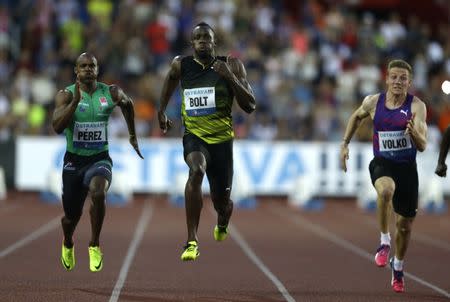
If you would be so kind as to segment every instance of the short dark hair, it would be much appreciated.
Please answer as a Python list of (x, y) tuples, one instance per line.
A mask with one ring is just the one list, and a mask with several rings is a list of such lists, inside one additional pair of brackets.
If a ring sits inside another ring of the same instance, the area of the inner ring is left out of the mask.
[(213, 28), (207, 23), (203, 21), (200, 22), (194, 26), (194, 30), (196, 27), (203, 26), (209, 28), (213, 33), (215, 37), (216, 34)]
[(388, 64), (388, 70), (390, 70), (392, 68), (400, 68), (408, 70), (410, 77), (412, 74), (412, 68), (410, 64), (403, 60), (399, 59), (393, 59), (395, 60), (391, 60)]

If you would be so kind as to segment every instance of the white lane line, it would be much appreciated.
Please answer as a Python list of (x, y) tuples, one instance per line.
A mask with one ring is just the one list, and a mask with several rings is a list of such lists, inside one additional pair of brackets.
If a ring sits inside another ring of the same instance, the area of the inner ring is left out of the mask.
[(0, 251), (0, 258), (2, 258), (33, 241), (51, 231), (59, 226), (60, 224), (61, 217), (56, 217), (49, 222), (27, 236), (23, 238), (6, 248), (4, 250)]
[[(299, 216), (292, 216), (292, 214), (287, 214), (278, 209), (270, 209), (275, 213), (285, 219), (289, 220), (298, 226), (304, 228), (308, 229), (319, 236), (325, 239), (334, 243), (339, 246), (356, 254), (372, 262), (373, 260), (373, 255), (361, 248), (329, 231), (321, 226), (314, 224), (307, 220)], [(419, 277), (407, 272), (404, 272), (405, 276), (417, 282), (424, 286), (428, 287), (437, 292), (450, 299), (450, 293), (443, 289), (424, 280)], [(385, 268), (390, 269), (389, 266)]]
[(448, 251), (446, 252), (450, 252), (450, 244), (446, 242), (438, 240), (435, 239), (427, 235), (421, 234), (423, 233), (419, 233), (412, 231), (411, 238), (412, 240), (416, 240), (422, 243), (430, 245), (436, 248), (438, 248)]
[(124, 261), (121, 268), (119, 275), (114, 288), (111, 295), (109, 302), (117, 302), (118, 300), (129, 270), (137, 249), (142, 239), (148, 224), (151, 219), (152, 213), (152, 208), (149, 201), (146, 201), (144, 208), (138, 222), (133, 238), (131, 242)]
[(230, 235), (237, 243), (247, 256), (272, 282), (285, 299), (286, 301), (291, 302), (295, 302), (295, 300), (289, 293), (285, 287), (282, 283), (269, 269), (259, 258), (254, 252), (249, 245), (242, 236), (237, 229), (231, 223), (229, 226), (230, 231)]
[[(412, 240), (419, 242), (423, 244), (427, 244), (433, 246), (433, 247), (442, 249), (448, 252), (450, 252), (450, 244), (444, 241), (438, 240), (431, 237), (422, 233), (415, 231), (413, 225), (413, 231), (411, 237)], [(378, 224), (375, 218), (370, 217), (369, 219), (358, 219), (358, 221), (362, 221), (365, 225), (371, 226), (375, 228), (378, 228)], [(338, 210), (341, 215), (344, 215), (350, 219), (356, 220), (355, 219), (355, 217), (346, 211), (338, 209), (337, 212)]]

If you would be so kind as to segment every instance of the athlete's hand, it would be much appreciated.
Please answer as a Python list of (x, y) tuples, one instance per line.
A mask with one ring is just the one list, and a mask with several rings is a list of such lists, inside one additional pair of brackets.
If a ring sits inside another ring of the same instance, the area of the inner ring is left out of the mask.
[(73, 100), (77, 105), (80, 102), (81, 98), (80, 79), (79, 81), (78, 76), (75, 83), (74, 93), (73, 96)]
[(144, 159), (144, 158), (141, 153), (139, 147), (136, 135), (130, 135), (129, 140), (130, 143), (133, 147), (136, 152), (140, 158)]
[(231, 70), (230, 66), (225, 62), (220, 60), (217, 60), (213, 63), (212, 68), (212, 69), (216, 71), (219, 75), (229, 80), (233, 78), (233, 73)]
[(348, 144), (344, 143), (341, 144), (340, 157), (340, 165), (341, 169), (345, 172), (347, 172), (347, 169), (346, 162), (349, 158), (349, 151)]
[(409, 120), (408, 121), (405, 132), (405, 134), (410, 134), (412, 136), (416, 136), (417, 134), (417, 132), (415, 128), (414, 127), (414, 121), (415, 113), (412, 113), (411, 119)]
[(164, 111), (159, 111), (158, 114), (159, 125), (164, 134), (171, 128), (173, 123), (167, 116)]
[(438, 163), (438, 164), (435, 170), (435, 174), (436, 174), (441, 177), (446, 177), (447, 165), (444, 163)]

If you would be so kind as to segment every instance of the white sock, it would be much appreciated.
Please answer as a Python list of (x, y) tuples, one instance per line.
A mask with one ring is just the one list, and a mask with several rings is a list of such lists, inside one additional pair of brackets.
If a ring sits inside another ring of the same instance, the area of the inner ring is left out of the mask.
[(383, 233), (381, 232), (380, 240), (381, 244), (388, 245), (390, 246), (390, 243), (391, 239), (389, 231), (388, 233)]
[(402, 271), (403, 269), (403, 262), (405, 261), (401, 260), (399, 260), (395, 255), (394, 260), (394, 270), (398, 271)]

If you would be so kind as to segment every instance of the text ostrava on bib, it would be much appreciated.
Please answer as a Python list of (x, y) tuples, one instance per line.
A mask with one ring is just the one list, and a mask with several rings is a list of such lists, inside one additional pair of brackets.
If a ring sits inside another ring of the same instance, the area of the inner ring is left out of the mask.
[(185, 89), (184, 91), (184, 95), (185, 109), (188, 116), (201, 116), (211, 114), (216, 112), (215, 91), (215, 87), (203, 87), (199, 88)]
[(412, 148), (410, 136), (407, 134), (405, 135), (404, 131), (378, 131), (379, 139), (379, 145), (380, 151), (398, 151)]

